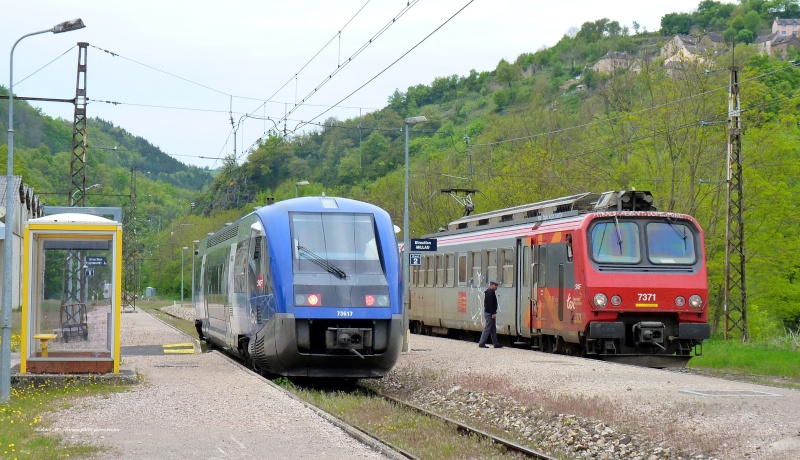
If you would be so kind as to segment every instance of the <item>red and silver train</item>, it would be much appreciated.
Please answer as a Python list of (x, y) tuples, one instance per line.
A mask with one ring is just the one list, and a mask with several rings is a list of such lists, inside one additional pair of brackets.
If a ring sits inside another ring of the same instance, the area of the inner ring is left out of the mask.
[(651, 193), (643, 191), (622, 191), (599, 194), (587, 193), (465, 217), (453, 222), (444, 231), (422, 237), (437, 239), (437, 251), (420, 253), (421, 265), (411, 267), (409, 311), (409, 326), (412, 332), (463, 336), (482, 331), (483, 292), (491, 280), (499, 280), (497, 330), (499, 339), (548, 352), (600, 357), (604, 359), (652, 367), (680, 366), (702, 351), (702, 341), (710, 337), (707, 278), (703, 231), (690, 215), (656, 211)]

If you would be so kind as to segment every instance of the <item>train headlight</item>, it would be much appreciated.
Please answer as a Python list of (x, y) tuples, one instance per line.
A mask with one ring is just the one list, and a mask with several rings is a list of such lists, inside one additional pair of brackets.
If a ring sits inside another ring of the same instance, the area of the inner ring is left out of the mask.
[(703, 306), (703, 302), (702, 298), (698, 295), (692, 295), (689, 299), (689, 303), (691, 307), (691, 308), (696, 310), (701, 308)]
[(389, 296), (387, 295), (377, 295), (373, 297), (375, 297), (375, 301), (376, 305), (383, 307), (389, 306)]
[(621, 304), (622, 300), (620, 296), (619, 295), (615, 295), (611, 297), (611, 304), (614, 306), (618, 306)]
[(607, 296), (601, 293), (599, 293), (595, 295), (593, 300), (594, 304), (597, 308), (605, 308), (607, 305), (608, 301)]
[(677, 296), (675, 299), (675, 305), (678, 307), (682, 307), (685, 305), (686, 301), (684, 297), (682, 296)]
[(321, 299), (319, 295), (315, 294), (309, 294), (307, 298), (307, 301), (310, 306), (316, 306), (320, 305), (321, 301)]
[(321, 297), (317, 294), (296, 294), (295, 297), (295, 306), (319, 306), (321, 303)]
[(368, 307), (374, 306), (375, 304), (375, 297), (371, 295), (366, 295), (365, 298), (365, 305)]

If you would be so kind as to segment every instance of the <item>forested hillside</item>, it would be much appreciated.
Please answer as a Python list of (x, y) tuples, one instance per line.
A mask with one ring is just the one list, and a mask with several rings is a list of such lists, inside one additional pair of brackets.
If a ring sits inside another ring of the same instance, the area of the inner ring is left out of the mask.
[[(747, 287), (751, 336), (758, 338), (800, 327), (800, 206), (794, 197), (800, 196), (800, 72), (797, 68), (798, 49), (789, 47), (785, 60), (759, 53), (756, 37), (770, 32), (774, 18), (800, 18), (799, 0), (743, 0), (734, 4), (703, 0), (695, 11), (666, 14), (658, 32), (604, 18), (568, 30), (554, 46), (522, 54), (514, 62), (500, 61), (494, 69), (473, 70), (467, 75), (442, 76), (429, 83), (398, 89), (388, 97), (386, 107), (353, 120), (329, 119), (301, 133), (273, 133), (259, 142), (242, 164), (228, 163), (201, 197), (200, 191), (211, 173), (182, 165), (143, 140), (101, 120), (91, 120), (87, 184), (102, 183), (101, 194), (89, 194), (89, 205), (123, 205), (129, 192), (131, 166), (139, 167), (139, 225), (144, 254), (142, 285), (155, 286), (160, 294), (178, 292), (184, 246), (274, 198), (281, 201), (299, 195), (337, 195), (370, 201), (386, 209), (399, 226), (403, 218), (405, 118), (424, 114), (428, 122), (410, 126), (410, 236), (434, 232), (464, 212), (459, 204), (440, 190), (447, 188), (476, 188), (476, 213), (578, 193), (626, 189), (651, 190), (659, 209), (694, 215), (706, 231), (712, 310), (716, 326), (722, 315), (722, 284), (724, 279), (727, 170), (729, 67), (739, 66), (743, 130), (745, 243), (748, 260)], [(15, 106), (17, 168), (37, 192), (59, 192), (52, 204), (65, 204), (68, 180), (71, 122), (49, 119), (22, 102)], [(677, 34), (724, 38), (681, 60), (666, 50)], [(6, 106), (0, 103), (0, 125), (4, 122)], [(297, 181), (309, 181), (309, 185), (297, 188)]]
[[(800, 74), (794, 64), (759, 54), (752, 38), (769, 31), (774, 17), (800, 17), (798, 1), (743, 1), (737, 5), (705, 0), (695, 12), (665, 15), (660, 32), (646, 32), (633, 23), (633, 31), (613, 20), (600, 19), (569, 31), (555, 46), (519, 56), (515, 62), (500, 61), (494, 70), (438, 78), (428, 85), (417, 85), (391, 95), (386, 108), (349, 121), (330, 119), (311, 132), (286, 136), (274, 134), (253, 150), (244, 165), (227, 165), (201, 204), (202, 212), (239, 207), (243, 212), (271, 197), (282, 200), (294, 196), (296, 181), (308, 180), (311, 185), (300, 188), (300, 194), (342, 195), (371, 201), (387, 209), (399, 224), (403, 215), (404, 117), (425, 115), (428, 123), (411, 126), (411, 237), (432, 232), (463, 213), (459, 204), (439, 190), (453, 187), (478, 189), (477, 213), (581, 192), (632, 189), (653, 191), (660, 209), (694, 215), (706, 231), (713, 315), (718, 322), (723, 312), (721, 289), (724, 278), (729, 66), (740, 65), (743, 141), (748, 302), (751, 332), (756, 337), (800, 325), (800, 290), (796, 281), (800, 256), (798, 203), (800, 168), (798, 117)], [(726, 36), (729, 41), (706, 55), (667, 66), (660, 49), (677, 33), (703, 34), (710, 32)], [(606, 73), (591, 69), (592, 64), (614, 52), (625, 53), (632, 65)]]
[[(163, 152), (146, 140), (108, 122), (100, 119), (90, 119), (87, 123), (87, 153), (86, 157), (87, 181), (89, 185), (98, 183), (118, 193), (126, 193), (130, 180), (130, 170), (134, 167), (145, 174), (145, 181), (162, 182), (166, 185), (181, 189), (196, 190), (208, 183), (208, 171), (181, 163)], [(23, 101), (15, 100), (14, 118), (15, 148), (15, 173), (20, 174), (27, 183), (50, 204), (66, 204), (69, 185), (69, 170), (73, 125), (73, 120), (53, 119)], [(8, 104), (0, 104), (0, 128), (7, 130)], [(0, 145), (3, 155), (7, 157), (7, 144)], [(0, 86), (0, 94), (7, 95), (7, 88)], [(122, 180), (121, 176), (127, 177), (127, 182)], [(1, 168), (5, 175), (5, 164)]]

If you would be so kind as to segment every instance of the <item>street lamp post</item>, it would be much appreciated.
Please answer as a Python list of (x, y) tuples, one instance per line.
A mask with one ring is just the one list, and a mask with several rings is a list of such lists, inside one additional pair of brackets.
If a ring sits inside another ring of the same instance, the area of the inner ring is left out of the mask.
[(410, 305), (408, 289), (409, 269), (409, 250), (410, 246), (409, 233), (409, 155), (408, 151), (409, 137), (409, 125), (427, 122), (427, 118), (423, 116), (406, 118), (404, 122), (405, 128), (405, 184), (404, 207), (404, 225), (403, 232), (404, 238), (403, 251), (402, 272), (403, 322), (403, 330), (404, 338), (402, 351), (406, 352), (410, 351), (409, 334), (409, 326), (408, 309)]
[(181, 307), (183, 307), (184, 303), (184, 276), (185, 272), (184, 267), (184, 251), (189, 248), (187, 246), (183, 246), (181, 249)]
[[(73, 206), (75, 203), (76, 196), (74, 196), (82, 191), (83, 190), (78, 189), (73, 192), (71, 196), (71, 200), (69, 203), (70, 206)], [(102, 184), (97, 183), (99, 184), (94, 184), (84, 189), (83, 192), (84, 193), (90, 190), (97, 189), (102, 187)], [(84, 201), (81, 205), (85, 205)]]
[(14, 231), (13, 168), (13, 54), (18, 43), (23, 39), (30, 36), (48, 32), (61, 33), (79, 29), (85, 27), (81, 19), (77, 19), (60, 23), (49, 29), (31, 33), (22, 36), (13, 45), (10, 52), (9, 85), (9, 108), (7, 176), (5, 232), (4, 251), (4, 270), (2, 300), (2, 313), (0, 317), (0, 322), (2, 326), (2, 349), (0, 361), (0, 402), (7, 402), (10, 398), (10, 358), (12, 294), (11, 290), (13, 274), (13, 235)]
[(303, 181), (296, 182), (296, 199), (299, 195), (298, 187), (301, 186), (305, 186), (309, 185), (309, 182), (307, 180), (303, 180)]
[(192, 305), (194, 308), (194, 298), (195, 288), (194, 284), (195, 274), (195, 261), (197, 254), (196, 244), (198, 246), (201, 240), (192, 240), (192, 276), (191, 287), (192, 291), (191, 295)]

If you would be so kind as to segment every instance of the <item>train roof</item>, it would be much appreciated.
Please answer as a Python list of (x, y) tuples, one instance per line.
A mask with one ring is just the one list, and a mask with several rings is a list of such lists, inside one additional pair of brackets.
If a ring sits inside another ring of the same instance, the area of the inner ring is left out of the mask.
[(360, 212), (366, 213), (385, 212), (378, 206), (368, 203), (356, 200), (339, 197), (313, 196), (315, 197), (303, 197), (280, 201), (273, 204), (258, 208), (255, 212), (260, 215), (275, 210), (286, 212)]
[(509, 227), (525, 227), (550, 221), (566, 219), (584, 214), (614, 211), (645, 211), (652, 212), (657, 211), (652, 194), (648, 191), (627, 191), (623, 190), (600, 193), (593, 193), (589, 192), (507, 208), (463, 217), (448, 224), (448, 228), (444, 231), (426, 236), (433, 237)]

